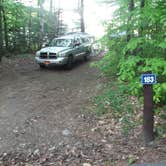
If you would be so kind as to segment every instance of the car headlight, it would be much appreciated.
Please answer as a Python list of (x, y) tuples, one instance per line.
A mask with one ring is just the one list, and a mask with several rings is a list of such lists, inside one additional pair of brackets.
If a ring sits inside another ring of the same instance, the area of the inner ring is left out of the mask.
[(40, 55), (40, 51), (37, 51), (36, 54), (37, 57), (41, 56)]
[(63, 52), (61, 52), (57, 54), (61, 57), (65, 56), (65, 53)]

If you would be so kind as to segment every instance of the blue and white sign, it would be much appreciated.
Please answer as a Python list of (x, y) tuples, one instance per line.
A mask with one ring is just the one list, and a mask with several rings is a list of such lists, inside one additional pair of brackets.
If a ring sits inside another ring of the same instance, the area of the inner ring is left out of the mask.
[(141, 83), (144, 84), (155, 84), (157, 82), (156, 79), (156, 75), (154, 74), (142, 74), (141, 77)]

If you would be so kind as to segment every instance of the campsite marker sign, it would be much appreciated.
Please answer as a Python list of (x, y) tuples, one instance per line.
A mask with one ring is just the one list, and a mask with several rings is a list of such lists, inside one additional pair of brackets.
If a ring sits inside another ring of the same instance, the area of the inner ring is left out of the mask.
[(145, 143), (148, 143), (154, 140), (154, 111), (153, 94), (153, 84), (156, 84), (156, 76), (155, 74), (151, 74), (151, 72), (147, 72), (141, 75), (141, 82), (143, 85), (144, 104), (143, 111), (143, 131), (144, 135)]
[(142, 74), (141, 77), (141, 82), (143, 85), (148, 84), (156, 84), (156, 75), (154, 74)]

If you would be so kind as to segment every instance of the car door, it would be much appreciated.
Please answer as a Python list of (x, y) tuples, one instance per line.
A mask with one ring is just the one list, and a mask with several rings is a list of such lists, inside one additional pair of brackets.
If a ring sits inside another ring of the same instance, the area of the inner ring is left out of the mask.
[(83, 52), (83, 48), (81, 39), (77, 37), (76, 39), (75, 37), (74, 44), (74, 56), (76, 60), (79, 59), (81, 59)]
[(82, 55), (84, 55), (91, 52), (91, 46), (90, 41), (88, 37), (82, 37), (82, 42), (83, 40), (82, 45), (82, 51), (84, 54)]

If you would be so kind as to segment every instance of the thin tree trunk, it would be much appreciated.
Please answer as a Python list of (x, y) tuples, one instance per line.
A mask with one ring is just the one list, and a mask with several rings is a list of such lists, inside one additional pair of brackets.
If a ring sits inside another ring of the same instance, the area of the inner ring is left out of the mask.
[(60, 9), (59, 7), (57, 14), (57, 22), (56, 35), (59, 36), (60, 24)]
[(128, 24), (127, 27), (128, 25), (127, 30), (127, 41), (128, 43), (133, 35), (133, 33), (131, 27), (132, 11), (134, 10), (134, 5), (135, 7), (134, 2), (134, 0), (130, 0), (130, 2), (128, 8), (129, 14), (127, 24)]
[[(143, 7), (144, 9), (145, 4), (145, 0), (140, 0), (140, 26), (138, 28), (138, 33), (139, 37), (143, 37), (143, 33), (144, 29), (143, 24), (144, 19), (142, 11)], [(142, 49), (141, 47), (137, 49), (137, 53), (138, 51), (140, 55), (143, 55), (144, 54), (143, 49), (143, 47)]]
[(44, 29), (44, 25), (43, 12), (44, 14), (43, 9), (44, 11), (43, 6), (44, 0), (38, 0), (38, 6), (40, 10), (38, 14), (40, 24), (39, 37), (39, 47), (41, 47), (43, 42)]
[(142, 19), (143, 19), (142, 14), (142, 9), (144, 8), (145, 4), (145, 0), (140, 0), (140, 5), (141, 15), (140, 20), (141, 18), (140, 22), (141, 20), (141, 24), (138, 31), (139, 33), (140, 38), (143, 34), (143, 30)]
[(85, 28), (84, 15), (84, 0), (81, 0), (81, 9), (80, 13), (81, 19), (81, 32), (85, 32)]
[(3, 51), (3, 34), (2, 21), (2, 0), (0, 0), (0, 62), (1, 62)]
[(4, 30), (5, 44), (7, 51), (9, 47), (9, 43), (8, 40), (9, 42), (8, 37), (8, 27), (6, 15), (4, 8), (2, 8), (3, 16), (4, 26)]
[[(17, 38), (18, 36), (17, 31), (16, 22), (13, 26), (13, 36), (14, 34), (13, 41), (13, 50), (16, 51), (17, 51)], [(15, 18), (16, 16), (16, 21), (18, 17), (17, 13), (16, 12)]]
[(31, 48), (31, 28), (32, 24), (31, 17), (31, 10), (30, 8), (29, 14), (29, 18), (28, 31), (29, 31), (28, 38), (28, 50), (29, 48), (28, 52)]
[(50, 12), (52, 15), (53, 6), (53, 2), (54, 1), (50, 0)]
[(140, 4), (140, 8), (143, 8), (145, 5), (145, 0), (141, 0)]

